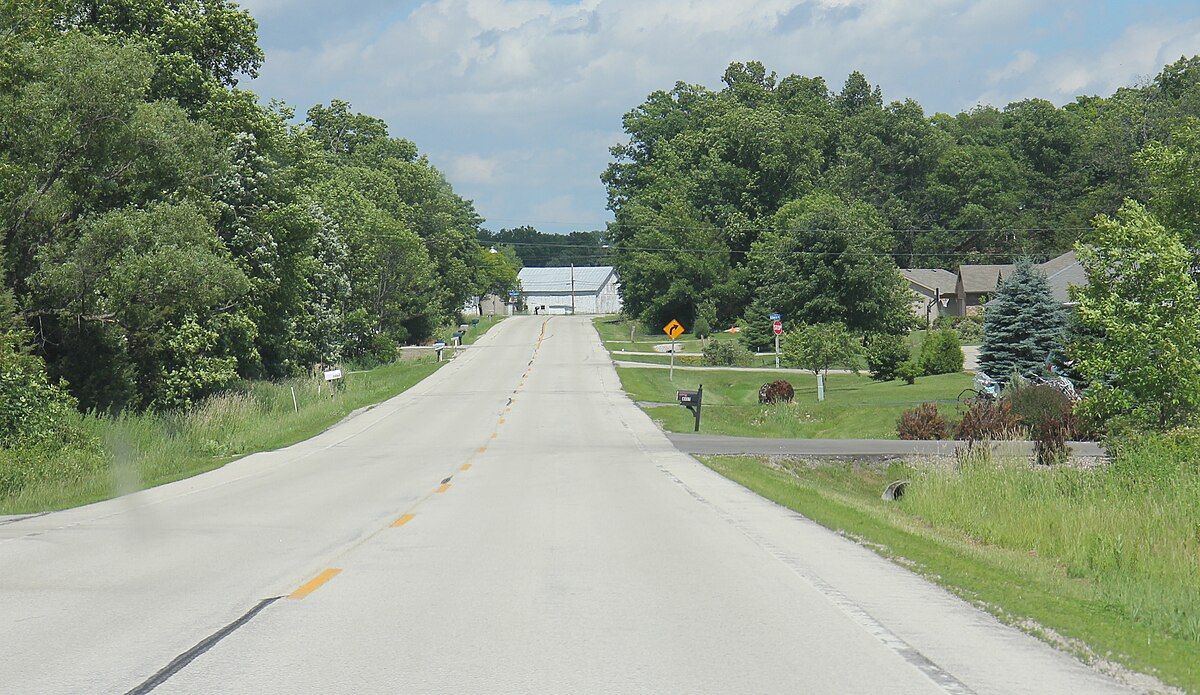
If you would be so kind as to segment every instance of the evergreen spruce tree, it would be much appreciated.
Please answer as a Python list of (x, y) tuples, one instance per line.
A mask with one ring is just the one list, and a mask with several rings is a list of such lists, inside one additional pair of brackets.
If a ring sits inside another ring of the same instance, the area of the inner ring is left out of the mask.
[(1060, 350), (1064, 329), (1064, 317), (1061, 307), (1054, 299), (1046, 276), (1027, 259), (1017, 263), (1015, 272), (999, 284), (994, 301), (988, 304), (984, 319), (984, 339), (979, 358), (980, 368), (992, 377), (1002, 381), (1014, 373), (1021, 374), (1040, 373), (1054, 353)]

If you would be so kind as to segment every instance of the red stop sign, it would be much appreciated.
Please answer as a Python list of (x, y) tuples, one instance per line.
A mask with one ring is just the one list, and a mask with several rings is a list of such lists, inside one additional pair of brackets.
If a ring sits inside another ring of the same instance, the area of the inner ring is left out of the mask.
[(777, 320), (772, 323), (772, 329), (775, 335), (781, 335), (783, 331), (782, 322)]

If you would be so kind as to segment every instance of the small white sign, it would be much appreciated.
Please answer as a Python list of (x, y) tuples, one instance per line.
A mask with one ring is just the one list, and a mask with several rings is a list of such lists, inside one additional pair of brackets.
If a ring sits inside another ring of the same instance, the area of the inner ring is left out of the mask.
[(340, 379), (342, 378), (342, 369), (334, 369), (332, 370), (324, 371), (324, 377), (326, 381), (330, 381)]

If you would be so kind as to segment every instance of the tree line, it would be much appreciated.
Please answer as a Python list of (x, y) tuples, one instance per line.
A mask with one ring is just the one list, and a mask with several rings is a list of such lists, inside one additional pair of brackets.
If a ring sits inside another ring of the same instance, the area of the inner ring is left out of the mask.
[[(885, 103), (880, 89), (856, 71), (838, 91), (821, 78), (792, 75), (780, 78), (759, 62), (730, 64), (720, 90), (684, 83), (654, 93), (623, 117), (628, 141), (612, 149), (613, 160), (602, 176), (615, 219), (608, 232), (621, 278), (626, 311), (653, 327), (675, 318), (689, 325), (700, 317), (715, 327), (743, 319), (751, 346), (760, 347), (769, 341), (769, 313), (780, 312), (790, 321), (811, 324), (838, 321), (861, 333), (902, 331), (907, 319), (907, 289), (895, 272), (898, 267), (954, 267), (960, 263), (1007, 263), (1018, 257), (1042, 259), (1069, 249), (1085, 234), (1098, 214), (1114, 215), (1126, 199), (1148, 201), (1156, 187), (1146, 159), (1156, 146), (1173, 147), (1190, 118), (1200, 115), (1200, 58), (1181, 58), (1145, 84), (1120, 89), (1108, 97), (1084, 96), (1060, 108), (1043, 99), (1027, 99), (999, 108), (983, 105), (956, 115), (927, 113), (914, 99)], [(1180, 227), (1194, 244), (1195, 229)]]
[(491, 254), (478, 240), (482, 219), (411, 141), (391, 136), (387, 124), (338, 100), (308, 109), (301, 121), (291, 107), (275, 102), (265, 106), (238, 79), (255, 75), (263, 60), (253, 16), (227, 0), (136, 1), (0, 0), (0, 356), (9, 383), (61, 396), (63, 387), (86, 410), (181, 408), (242, 378), (280, 378), (344, 360), (393, 359), (399, 344), (426, 340), (457, 320), (467, 298), (516, 286), (516, 266), (505, 254)]

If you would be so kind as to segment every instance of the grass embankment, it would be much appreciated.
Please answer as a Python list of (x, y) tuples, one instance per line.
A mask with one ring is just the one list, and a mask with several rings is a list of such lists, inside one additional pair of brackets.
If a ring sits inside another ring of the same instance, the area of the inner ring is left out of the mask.
[[(1200, 688), (1200, 548), (1200, 433), (1169, 438), (1155, 438), (1118, 448), (1112, 465), (1091, 471), (1063, 467), (1032, 469), (1025, 463), (979, 460), (956, 467), (818, 465), (784, 462), (782, 471), (758, 457), (703, 457), (707, 465), (737, 482), (828, 527), (861, 538), (881, 554), (915, 563), (921, 573), (1009, 621), (1045, 638), (1053, 631), (1067, 640), (1051, 637), (1049, 641), (1092, 660), (1112, 660), (1197, 693)], [(912, 481), (899, 503), (883, 502), (879, 496), (887, 483), (898, 478)]]
[[(963, 389), (971, 385), (972, 377), (966, 373), (921, 377), (912, 386), (899, 381), (877, 382), (864, 375), (832, 374), (826, 377), (826, 401), (817, 403), (815, 376), (810, 375), (782, 375), (774, 372), (712, 371), (697, 372), (677, 371), (672, 382), (666, 369), (623, 368), (618, 370), (625, 391), (636, 401), (651, 403), (675, 403), (677, 389), (694, 389), (704, 384), (704, 404), (701, 429), (703, 433), (755, 437), (833, 438), (896, 438), (896, 423), (902, 412), (926, 401), (953, 401)], [(645, 406), (646, 412), (666, 430), (676, 432), (693, 432), (694, 422), (691, 412), (677, 405)], [(793, 404), (758, 405), (758, 393), (762, 384), (782, 378), (793, 384), (796, 394)], [(953, 414), (958, 404), (949, 402), (938, 405), (946, 415)]]
[[(491, 316), (480, 316), (468, 317), (468, 325), (471, 327), (463, 337), (462, 344), (467, 345), (472, 344), (482, 337), (488, 330), (507, 317), (496, 314)], [(478, 323), (473, 325), (469, 324), (469, 321), (478, 319)]]
[[(346, 417), (353, 410), (392, 398), (428, 376), (440, 367), (433, 357), (426, 356), (347, 374), (332, 399), (324, 379), (296, 379), (280, 382), (248, 382), (229, 392), (211, 398), (187, 412), (76, 416), (82, 439), (93, 445), (53, 451), (0, 451), (0, 514), (26, 513), (67, 508), (106, 499), (138, 489), (160, 485), (211, 470), (248, 454), (285, 447), (316, 435)], [(467, 344), (474, 342), (504, 317), (484, 317), (463, 336)], [(295, 388), (296, 406), (291, 399)]]
[[(250, 382), (231, 392), (212, 397), (188, 412), (77, 416), (79, 428), (98, 445), (82, 450), (46, 452), (26, 451), (0, 452), (0, 509), (0, 513), (24, 513), (66, 508), (101, 500), (139, 489), (164, 484), (211, 470), (248, 454), (283, 447), (316, 435), (347, 416), (353, 410), (388, 399), (422, 380), (439, 367), (430, 357), (379, 367), (364, 373), (348, 374), (334, 399), (322, 379), (298, 379), (281, 382)], [(291, 389), (295, 389), (299, 412), (293, 406)]]

